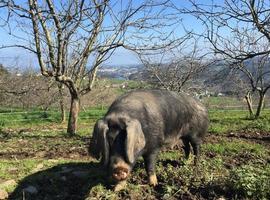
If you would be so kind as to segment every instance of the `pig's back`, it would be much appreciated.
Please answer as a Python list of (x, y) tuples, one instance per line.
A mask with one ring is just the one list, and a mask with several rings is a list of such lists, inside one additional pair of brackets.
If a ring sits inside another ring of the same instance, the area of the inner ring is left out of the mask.
[(109, 109), (108, 113), (118, 112), (124, 113), (132, 119), (136, 119), (140, 121), (146, 140), (150, 140), (155, 145), (162, 145), (166, 139), (170, 138), (175, 139), (175, 137), (179, 137), (183, 134), (187, 133), (189, 129), (199, 128), (204, 125), (201, 121), (207, 121), (207, 111), (200, 103), (191, 97), (185, 94), (178, 94), (165, 90), (136, 90), (125, 94), (116, 99)]

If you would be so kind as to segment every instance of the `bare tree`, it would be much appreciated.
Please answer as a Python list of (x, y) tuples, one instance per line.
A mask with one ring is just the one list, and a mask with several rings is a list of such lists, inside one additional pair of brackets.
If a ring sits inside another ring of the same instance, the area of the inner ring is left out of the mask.
[(4, 106), (18, 107), (27, 108), (37, 107), (41, 108), (46, 111), (53, 105), (59, 101), (59, 96), (57, 88), (56, 90), (56, 85), (54, 81), (49, 81), (45, 80), (43, 76), (38, 76), (35, 72), (29, 71), (25, 71), (18, 73), (10, 72), (7, 74), (0, 74), (0, 94), (4, 96), (0, 99), (0, 104)]
[[(243, 62), (235, 64), (235, 68), (239, 71), (240, 71), (240, 75), (241, 79), (245, 81), (249, 85), (249, 89), (246, 93), (245, 98), (247, 102), (249, 110), (251, 117), (255, 117), (256, 118), (260, 117), (262, 109), (264, 104), (265, 96), (270, 87), (270, 62), (269, 55), (267, 54), (262, 56), (247, 60)], [(258, 94), (258, 104), (256, 109), (256, 113), (254, 113), (253, 108), (252, 102), (253, 102), (252, 98), (252, 94), (256, 93)]]
[[(224, 0), (224, 2), (214, 1), (202, 2), (194, 0), (189, 0), (189, 6), (185, 8), (174, 6), (181, 14), (188, 14), (196, 17), (202, 26), (203, 27), (201, 32), (197, 31), (197, 35), (203, 36), (209, 44), (209, 49), (219, 59), (225, 60), (229, 67), (242, 74), (241, 78), (249, 82), (249, 89), (245, 95), (251, 115), (253, 115), (252, 104), (252, 95), (256, 91), (259, 95), (259, 101), (257, 110), (255, 114), (255, 119), (260, 116), (263, 101), (265, 94), (269, 88), (266, 79), (269, 72), (261, 69), (267, 68), (268, 58), (270, 50), (270, 28), (269, 24), (270, 14), (269, 10), (270, 6), (269, 1), (261, 0)], [(249, 64), (247, 63), (252, 63), (252, 71)]]
[(3, 106), (13, 107), (32, 108), (36, 107), (40, 108), (46, 112), (49, 108), (56, 107), (56, 103), (59, 103), (59, 105), (61, 116), (61, 121), (64, 122), (65, 120), (65, 106), (64, 99), (67, 95), (67, 91), (64, 91), (63, 84), (57, 84), (52, 78), (49, 80), (42, 76), (30, 65), (26, 67), (24, 64), (19, 62), (20, 58), (19, 56), (17, 57), (9, 57), (10, 62), (7, 64), (8, 68), (0, 64), (0, 104)]
[[(248, 45), (242, 46), (244, 40), (247, 44), (256, 44), (257, 47), (270, 41), (270, 28), (268, 25), (270, 15), (269, 10), (270, 5), (268, 1), (262, 0), (224, 0), (223, 2), (211, 1), (202, 2), (195, 0), (188, 0), (189, 5), (185, 7), (174, 5), (174, 8), (179, 11), (179, 14), (187, 14), (192, 16), (199, 20), (199, 25), (203, 25), (200, 32), (193, 30), (199, 35), (203, 36), (211, 44), (210, 49), (214, 51), (218, 55), (222, 55), (227, 57), (236, 61), (241, 61), (269, 53), (269, 47), (266, 49), (254, 48), (254, 45), (251, 47)], [(239, 38), (235, 38), (236, 35)]]
[[(191, 33), (187, 32), (185, 37), (182, 40), (182, 44), (178, 48), (170, 49), (164, 49), (163, 51), (153, 52), (152, 55), (140, 53), (139, 56), (146, 69), (149, 74), (148, 81), (153, 84), (159, 87), (178, 92), (185, 90), (187, 91), (191, 88), (197, 87), (198, 85), (194, 80), (199, 80), (198, 76), (205, 68), (213, 63), (209, 58), (209, 56), (207, 60), (207, 54), (198, 45), (200, 39), (195, 39), (191, 37)], [(202, 84), (198, 84), (200, 85), (197, 91), (203, 88)]]
[(61, 121), (63, 124), (66, 120), (66, 113), (65, 109), (64, 96), (64, 89), (63, 84), (59, 83), (57, 84), (59, 95), (59, 105), (61, 113)]
[(153, 49), (177, 43), (173, 33), (173, 29), (164, 29), (164, 27), (174, 27), (177, 19), (172, 14), (168, 14), (167, 10), (169, 1), (159, 1), (145, 0), (137, 2), (131, 0), (127, 1), (93, 0), (57, 1), (47, 0), (43, 1), (33, 0), (24, 1), (6, 0), (0, 0), (0, 9), (6, 8), (7, 17), (5, 22), (8, 31), (13, 29), (11, 27), (16, 23), (17, 28), (21, 28), (23, 35), (15, 35), (18, 40), (21, 39), (19, 44), (5, 45), (2, 48), (11, 47), (20, 47), (29, 50), (37, 56), (42, 75), (46, 77), (52, 77), (58, 82), (65, 85), (69, 90), (71, 98), (71, 102), (67, 132), (71, 135), (75, 134), (77, 127), (77, 123), (80, 106), (80, 97), (91, 91), (95, 82), (97, 71), (99, 67), (102, 63), (110, 58), (116, 48), (123, 47), (134, 50), (142, 50)]

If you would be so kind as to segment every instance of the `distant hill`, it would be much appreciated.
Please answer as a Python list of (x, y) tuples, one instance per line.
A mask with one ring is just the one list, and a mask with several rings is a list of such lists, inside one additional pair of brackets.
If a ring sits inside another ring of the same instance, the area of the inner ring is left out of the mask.
[[(238, 76), (241, 80), (247, 81), (246, 75), (238, 71), (233, 71), (228, 67), (227, 67), (225, 62), (219, 61), (210, 66), (207, 67), (204, 71), (200, 72), (192, 82), (197, 87), (206, 88), (210, 91), (214, 93), (234, 94), (238, 92), (240, 85), (237, 84), (237, 79), (234, 79)], [(105, 65), (98, 71), (98, 75), (102, 77), (119, 79), (120, 80), (125, 80), (148, 81), (152, 77), (149, 73), (147, 69), (146, 70), (142, 64), (140, 65)], [(262, 69), (264, 73), (264, 78), (266, 83), (270, 85), (270, 58), (265, 64)], [(251, 60), (244, 62), (247, 68), (254, 76), (255, 78), (258, 73), (258, 70), (254, 63), (255, 60)]]
[(98, 70), (98, 74), (100, 77), (113, 78), (119, 79), (122, 80), (128, 80), (130, 76), (130, 75), (138, 73), (138, 72), (143, 70), (143, 65), (104, 65)]

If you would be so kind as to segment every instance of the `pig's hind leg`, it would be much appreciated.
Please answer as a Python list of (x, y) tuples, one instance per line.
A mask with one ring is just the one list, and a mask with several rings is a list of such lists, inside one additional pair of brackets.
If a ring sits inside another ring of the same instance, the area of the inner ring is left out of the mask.
[(185, 154), (185, 159), (189, 159), (191, 149), (190, 146), (191, 144), (195, 158), (194, 159), (194, 163), (196, 166), (199, 158), (200, 151), (200, 147), (201, 141), (199, 139), (190, 137), (182, 137), (183, 147)]
[(200, 154), (200, 147), (201, 141), (197, 139), (191, 139), (191, 141), (190, 141), (193, 151), (195, 157), (194, 160), (194, 165), (197, 165), (198, 163), (199, 158)]
[(187, 138), (182, 138), (183, 144), (184, 146), (183, 147), (185, 154), (185, 159), (189, 159), (190, 151), (190, 140)]

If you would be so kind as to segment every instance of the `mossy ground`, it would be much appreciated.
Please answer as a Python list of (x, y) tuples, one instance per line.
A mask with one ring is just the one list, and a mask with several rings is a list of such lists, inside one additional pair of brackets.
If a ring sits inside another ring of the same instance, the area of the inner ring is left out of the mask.
[[(156, 165), (159, 184), (154, 188), (147, 185), (147, 178), (142, 159), (138, 161), (125, 189), (119, 192), (113, 192), (106, 178), (106, 171), (99, 167), (97, 161), (88, 155), (87, 149), (95, 119), (103, 115), (105, 111), (96, 109), (82, 115), (84, 119), (79, 120), (79, 130), (76, 137), (67, 137), (65, 130), (66, 124), (58, 124), (57, 120), (45, 121), (34, 121), (30, 123), (12, 123), (12, 118), (0, 127), (0, 184), (8, 180), (15, 180), (17, 184), (2, 188), (9, 192), (9, 199), (115, 199), (216, 199), (222, 197), (226, 199), (269, 199), (270, 177), (270, 126), (269, 111), (265, 111), (261, 119), (255, 121), (249, 120), (243, 111), (210, 111), (211, 125), (207, 136), (201, 148), (201, 157), (198, 167), (193, 166), (192, 159), (188, 162), (184, 160), (182, 150), (180, 146), (160, 152)], [(25, 189), (29, 186), (34, 186), (38, 192), (30, 195)]]

